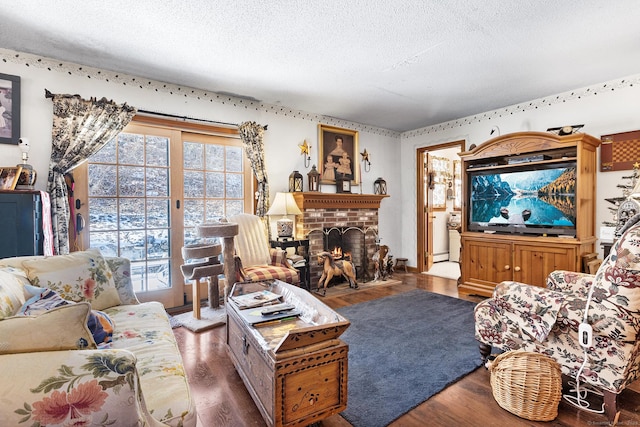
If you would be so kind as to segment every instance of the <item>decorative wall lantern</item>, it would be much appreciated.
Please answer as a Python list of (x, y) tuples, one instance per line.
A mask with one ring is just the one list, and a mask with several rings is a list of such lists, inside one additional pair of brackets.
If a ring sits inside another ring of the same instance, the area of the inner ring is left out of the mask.
[(290, 174), (289, 179), (289, 192), (302, 192), (303, 190), (303, 176), (296, 170)]
[(319, 181), (320, 175), (316, 168), (316, 165), (313, 165), (311, 170), (308, 173), (308, 190), (311, 191), (315, 192), (319, 191)]
[(381, 195), (386, 195), (387, 193), (387, 184), (385, 180), (383, 178), (379, 177), (374, 182), (374, 194)]

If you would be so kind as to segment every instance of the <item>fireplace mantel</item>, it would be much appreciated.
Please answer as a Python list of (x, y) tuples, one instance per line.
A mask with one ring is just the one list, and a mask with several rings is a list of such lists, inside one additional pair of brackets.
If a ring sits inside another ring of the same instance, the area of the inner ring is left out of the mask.
[(306, 192), (294, 192), (293, 194), (299, 208), (303, 211), (307, 209), (327, 208), (330, 209), (334, 208), (355, 209), (379, 209), (381, 201), (390, 195), (364, 194), (336, 193)]

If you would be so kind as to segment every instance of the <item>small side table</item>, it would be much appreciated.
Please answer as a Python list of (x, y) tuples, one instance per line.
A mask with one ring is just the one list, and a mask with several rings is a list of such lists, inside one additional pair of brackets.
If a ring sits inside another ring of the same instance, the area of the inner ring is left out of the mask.
[(305, 260), (305, 265), (302, 267), (293, 267), (298, 270), (300, 274), (302, 287), (308, 291), (310, 291), (309, 245), (309, 239), (299, 239), (283, 240), (277, 239), (279, 240), (271, 240), (269, 245), (273, 248), (279, 248), (285, 250), (288, 248), (295, 248), (296, 254), (299, 254), (299, 249), (304, 247), (304, 252), (303, 256)]
[(396, 258), (396, 260), (394, 270), (398, 270), (401, 266), (406, 274), (407, 271), (407, 265), (408, 259), (406, 258)]

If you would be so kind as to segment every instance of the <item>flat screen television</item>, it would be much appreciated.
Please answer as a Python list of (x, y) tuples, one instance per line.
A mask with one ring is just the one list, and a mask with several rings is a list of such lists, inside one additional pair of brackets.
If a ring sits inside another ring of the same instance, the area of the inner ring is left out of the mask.
[(469, 170), (468, 175), (469, 183), (468, 190), (468, 230), (477, 231), (546, 235), (559, 235), (576, 236), (576, 162), (569, 162), (540, 164), (500, 169), (496, 168), (479, 170)]

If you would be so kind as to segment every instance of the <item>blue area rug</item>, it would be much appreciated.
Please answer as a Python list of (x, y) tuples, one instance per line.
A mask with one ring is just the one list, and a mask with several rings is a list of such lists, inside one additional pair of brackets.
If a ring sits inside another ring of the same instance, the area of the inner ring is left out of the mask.
[(420, 290), (414, 290), (409, 292), (342, 308), (336, 310), (350, 321), (351, 325), (340, 338), (349, 345), (348, 388), (348, 408), (340, 414), (355, 427), (384, 427), (481, 365), (481, 360), (477, 343), (474, 338), (474, 323), (473, 310), (475, 303)]

